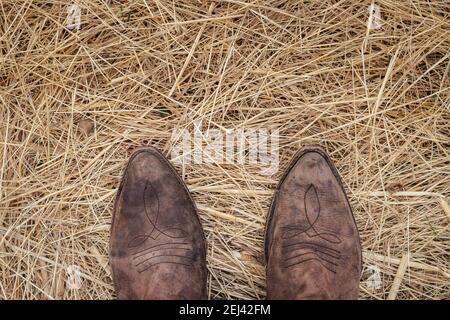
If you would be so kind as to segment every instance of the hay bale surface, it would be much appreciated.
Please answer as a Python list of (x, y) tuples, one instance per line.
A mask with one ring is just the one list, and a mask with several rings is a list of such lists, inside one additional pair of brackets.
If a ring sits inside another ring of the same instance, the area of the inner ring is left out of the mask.
[(381, 29), (367, 27), (369, 1), (235, 1), (124, 1), (74, 0), (81, 10), (80, 28), (66, 28), (67, 3), (58, 1), (1, 0), (0, 9), (0, 299), (108, 299), (114, 296), (108, 263), (109, 230), (114, 196), (125, 164), (134, 147), (154, 144), (168, 156), (173, 146), (172, 131), (177, 128), (192, 128), (193, 121), (202, 120), (203, 128), (238, 129), (280, 128), (280, 169), (274, 176), (262, 176), (259, 165), (187, 164), (178, 168), (195, 198), (208, 241), (209, 295), (211, 299), (265, 298), (265, 273), (262, 258), (264, 223), (274, 186), (290, 158), (300, 146), (313, 143), (326, 148), (341, 174), (355, 214), (363, 244), (364, 272), (361, 283), (361, 299), (448, 299), (450, 278), (449, 196), (450, 192), (450, 105), (450, 5), (448, 1), (375, 1), (381, 12)]

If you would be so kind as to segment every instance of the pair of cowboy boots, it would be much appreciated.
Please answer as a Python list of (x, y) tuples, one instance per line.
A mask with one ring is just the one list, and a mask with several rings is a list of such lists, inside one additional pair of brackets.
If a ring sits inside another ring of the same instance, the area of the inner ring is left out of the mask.
[[(139, 149), (131, 156), (118, 191), (114, 208), (111, 232), (110, 255), (114, 286), (118, 299), (207, 299), (206, 243), (201, 224), (192, 198), (185, 184), (165, 157), (153, 147)], [(280, 181), (274, 195), (267, 219), (265, 234), (265, 253), (267, 280), (267, 299), (357, 299), (361, 266), (361, 250), (358, 232), (349, 203), (336, 170), (326, 153), (320, 147), (304, 147), (296, 154)]]

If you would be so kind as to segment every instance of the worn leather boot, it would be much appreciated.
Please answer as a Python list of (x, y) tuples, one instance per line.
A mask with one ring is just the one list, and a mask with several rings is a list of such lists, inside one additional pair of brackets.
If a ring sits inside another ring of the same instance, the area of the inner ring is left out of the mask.
[(361, 249), (358, 231), (352, 212), (337, 171), (324, 150), (318, 147), (304, 147), (297, 153), (280, 181), (274, 196), (267, 220), (265, 236), (265, 254), (267, 266), (267, 299), (357, 299), (361, 269)]
[(119, 299), (206, 299), (206, 276), (207, 278), (205, 240), (201, 224), (193, 201), (187, 188), (170, 163), (155, 148), (147, 147), (136, 150), (129, 161), (116, 197), (111, 230), (110, 251), (110, 260), (115, 290)]

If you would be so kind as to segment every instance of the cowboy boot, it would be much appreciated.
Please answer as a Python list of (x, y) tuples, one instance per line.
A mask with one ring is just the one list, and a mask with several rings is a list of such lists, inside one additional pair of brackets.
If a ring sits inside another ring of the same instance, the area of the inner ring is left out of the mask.
[(111, 229), (110, 252), (110, 260), (114, 285), (117, 297), (123, 299), (206, 299), (206, 276), (207, 278), (205, 240), (201, 224), (193, 201), (187, 188), (170, 163), (155, 148), (147, 147), (136, 150), (129, 161), (116, 196)]
[(349, 202), (343, 188), (337, 171), (324, 150), (318, 147), (304, 147), (296, 154), (280, 181), (273, 198), (267, 221), (265, 235), (265, 251), (267, 279), (267, 299), (357, 299), (361, 269), (361, 246), (357, 228)]

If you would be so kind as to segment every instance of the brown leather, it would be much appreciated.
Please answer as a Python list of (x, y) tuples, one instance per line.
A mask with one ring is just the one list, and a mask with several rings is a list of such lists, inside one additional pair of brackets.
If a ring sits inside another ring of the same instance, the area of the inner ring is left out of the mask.
[(129, 161), (116, 197), (111, 230), (110, 257), (114, 285), (118, 299), (207, 299), (206, 278), (207, 277), (205, 240), (202, 228), (195, 206), (187, 188), (169, 162), (155, 148), (147, 147), (136, 150)]
[(335, 167), (323, 149), (316, 147), (304, 147), (297, 153), (280, 181), (274, 196), (267, 220), (265, 236), (265, 249), (267, 280), (267, 299), (357, 299), (361, 269), (361, 247), (357, 227), (346, 195)]

